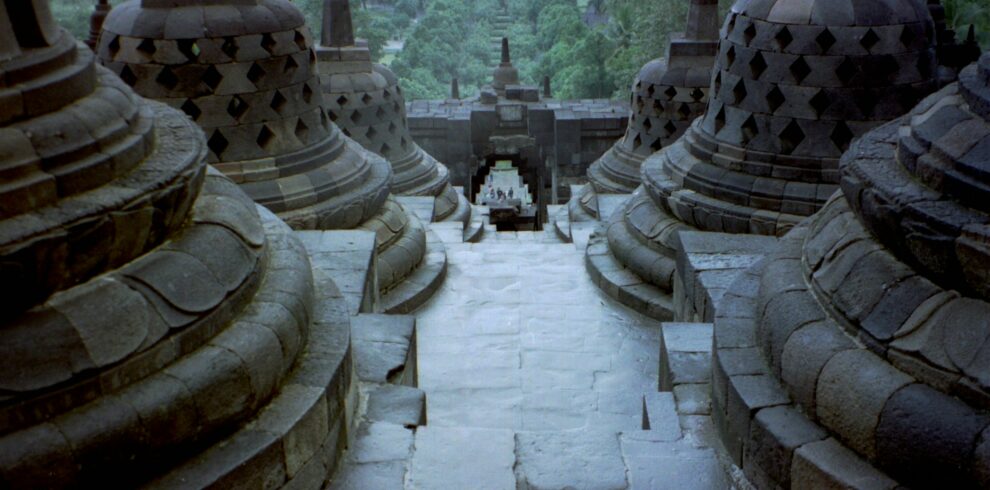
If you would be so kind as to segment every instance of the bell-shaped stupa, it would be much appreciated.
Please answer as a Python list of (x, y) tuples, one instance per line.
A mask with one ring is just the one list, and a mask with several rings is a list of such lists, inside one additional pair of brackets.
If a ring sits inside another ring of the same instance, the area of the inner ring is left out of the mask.
[(713, 65), (718, 48), (718, 0), (690, 0), (686, 31), (670, 40), (666, 57), (652, 60), (642, 68), (632, 85), (630, 100), (631, 111), (625, 136), (587, 170), (589, 181), (595, 192), (616, 193), (632, 193), (640, 184), (640, 166), (646, 158), (677, 140), (697, 117), (704, 113), (708, 100)]
[(595, 252), (610, 254), (662, 296), (672, 288), (677, 232), (684, 229), (745, 234), (782, 235), (803, 219), (818, 211), (839, 186), (838, 158), (856, 137), (902, 114), (937, 87), (934, 26), (926, 5), (922, 0), (860, 0), (854, 1), (738, 0), (725, 20), (706, 111), (676, 142), (645, 160), (641, 168), (642, 187), (608, 220), (606, 236), (609, 248), (596, 247)]
[[(312, 37), (301, 12), (287, 0), (132, 0), (115, 7), (105, 20), (97, 51), (103, 63), (141, 94), (181, 109), (207, 133), (208, 161), (240, 185), (252, 199), (272, 210), (295, 229), (367, 229), (377, 233), (377, 280), (387, 309), (405, 304), (405, 300), (389, 299), (388, 294), (422, 264), (428, 248), (425, 225), (388, 195), (393, 172), (389, 163), (344, 135), (329, 117), (320, 82)], [(429, 278), (418, 278), (416, 282), (431, 290), (443, 275), (438, 271)]]
[[(990, 488), (990, 256), (990, 53), (980, 60), (962, 71), (958, 81), (924, 100), (906, 116), (869, 132), (855, 142), (841, 160), (840, 189), (818, 213), (791, 230), (762, 263), (739, 277), (716, 314), (714, 333), (712, 413), (719, 435), (735, 461), (759, 488)], [(759, 396), (748, 396), (756, 385), (762, 387)]]
[(410, 135), (406, 115), (406, 104), (396, 76), (384, 65), (372, 63), (368, 46), (355, 42), (349, 0), (325, 0), (321, 44), (317, 49), (321, 84), (329, 117), (349, 137), (360, 143), (363, 147), (388, 160), (393, 168), (392, 191), (397, 196), (435, 196), (433, 221), (454, 220), (466, 222), (470, 219), (471, 209), (469, 203), (450, 186), (448, 169), (416, 144)]
[(316, 488), (333, 472), (351, 432), (353, 384), (347, 306), (330, 276), (314, 277), (306, 251), (287, 225), (254, 202), (230, 180), (206, 165), (207, 143), (202, 131), (180, 111), (142, 98), (106, 68), (96, 65), (93, 52), (54, 23), (46, 0), (23, 0), (0, 5), (0, 99), (19, 103), (0, 105), (0, 324), (0, 480), (4, 488), (213, 487), (238, 488), (264, 481), (274, 487), (298, 483)]

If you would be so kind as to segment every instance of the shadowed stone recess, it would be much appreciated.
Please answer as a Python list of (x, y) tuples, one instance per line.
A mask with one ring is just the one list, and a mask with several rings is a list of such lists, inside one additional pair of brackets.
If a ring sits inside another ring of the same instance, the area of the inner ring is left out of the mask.
[(158, 478), (161, 486), (240, 486), (248, 482), (321, 488), (338, 462), (352, 415), (344, 401), (351, 389), (349, 325), (344, 300), (328, 276), (315, 281), (304, 249), (286, 224), (254, 202), (233, 182), (205, 164), (208, 142), (197, 126), (175, 109), (139, 97), (122, 81), (94, 63), (94, 54), (54, 23), (45, 0), (20, 3), (15, 13), (0, 5), (0, 32), (18, 34), (0, 50), (0, 100), (16, 92), (28, 102), (17, 109), (0, 109), (0, 167), (4, 183), (0, 229), (0, 286), (6, 295), (0, 322), (0, 452), (0, 480), (9, 488), (139, 486)]
[[(990, 156), (978, 149), (990, 131), (990, 117), (979, 101), (990, 85), (986, 75), (990, 54), (961, 71), (960, 81), (923, 100), (909, 114), (869, 132), (853, 144), (841, 161), (841, 188), (820, 211), (783, 237), (778, 248), (732, 288), (741, 290), (745, 281), (760, 284), (756, 293), (735, 300), (739, 308), (718, 313), (715, 324), (716, 352), (713, 362), (713, 410), (723, 441), (756, 459), (743, 462), (745, 473), (762, 487), (794, 485), (892, 488), (900, 484), (922, 487), (982, 488), (989, 485), (984, 439), (990, 424), (990, 383), (986, 352), (990, 326), (986, 279), (990, 262), (985, 255), (990, 214), (985, 197), (989, 174), (974, 169), (990, 166)], [(740, 385), (727, 364), (737, 338), (751, 337), (760, 351), (760, 373), (778, 381), (784, 402), (798, 408), (791, 423), (744, 433), (735, 428), (744, 425), (747, 417), (733, 410), (731, 392)], [(793, 456), (766, 457), (767, 444), (791, 447)], [(787, 424), (817, 436), (796, 441)]]
[(706, 110), (677, 141), (646, 159), (641, 166), (642, 187), (610, 221), (606, 231), (612, 252), (630, 271), (662, 290), (670, 290), (669, 271), (673, 269), (676, 230), (683, 229), (739, 234), (782, 236), (805, 217), (814, 214), (839, 187), (838, 159), (857, 136), (907, 112), (918, 100), (935, 89), (934, 40), (927, 35), (934, 28), (926, 6), (918, 0), (869, 1), (836, 5), (826, 1), (762, 0), (735, 3), (724, 23)]

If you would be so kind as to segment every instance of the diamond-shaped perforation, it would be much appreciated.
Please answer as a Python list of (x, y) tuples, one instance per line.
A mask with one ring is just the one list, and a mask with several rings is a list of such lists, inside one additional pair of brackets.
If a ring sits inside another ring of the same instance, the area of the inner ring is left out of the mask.
[(376, 111), (376, 117), (380, 119), (384, 119), (387, 115), (386, 111), (380, 106), (379, 106)]
[(848, 84), (853, 77), (858, 73), (859, 69), (857, 65), (848, 57), (846, 57), (836, 70), (836, 74), (839, 80), (845, 84)]
[(845, 122), (839, 121), (831, 133), (830, 138), (833, 143), (840, 151), (845, 152), (849, 146), (854, 137), (854, 135)]
[(742, 140), (743, 145), (746, 145), (756, 137), (758, 133), (758, 126), (754, 116), (751, 114), (741, 126)]
[(633, 150), (638, 150), (643, 144), (642, 138), (638, 133), (633, 140)]
[(700, 88), (695, 87), (690, 94), (691, 98), (696, 102), (701, 102), (705, 95), (704, 91)]
[(292, 74), (298, 69), (299, 65), (292, 56), (288, 56), (285, 63), (283, 67), (283, 73), (288, 74)]
[(811, 72), (811, 68), (802, 55), (790, 65), (789, 70), (794, 77), (797, 83), (801, 83)]
[(645, 117), (642, 124), (643, 128), (648, 132), (652, 129), (652, 122), (650, 118), (649, 117)]
[(716, 73), (713, 83), (713, 88), (715, 96), (721, 91), (722, 79), (721, 75), (721, 71)]
[(305, 83), (302, 89), (302, 93), (303, 99), (306, 104), (311, 104), (314, 92), (308, 83)]
[(214, 130), (207, 143), (210, 150), (219, 158), (221, 158), (224, 152), (229, 147), (229, 142), (219, 130)]
[(387, 89), (383, 91), (383, 99), (385, 100), (389, 100), (392, 96), (392, 94), (390, 90)]
[(677, 111), (680, 117), (685, 120), (689, 118), (692, 114), (690, 107), (687, 103), (681, 103)]
[(665, 110), (663, 102), (659, 100), (654, 100), (652, 105), (654, 114), (659, 114), (663, 112)]
[(248, 110), (250, 106), (240, 97), (236, 95), (231, 98), (231, 99), (227, 106), (227, 111), (230, 116), (239, 121)]
[(716, 134), (721, 131), (724, 127), (726, 122), (726, 116), (724, 106), (718, 112), (715, 117), (714, 121), (715, 125), (715, 130)]
[(768, 66), (764, 58), (758, 50), (749, 63), (750, 70), (752, 75), (754, 79), (759, 79), (764, 72)]
[(664, 126), (664, 130), (665, 132), (667, 137), (673, 136), (677, 131), (677, 127), (672, 121), (668, 121)]
[(864, 116), (868, 118), (872, 116), (877, 104), (877, 95), (868, 90), (862, 90), (854, 93), (853, 100), (856, 105), (862, 112)]
[(400, 140), (400, 145), (403, 150), (409, 149), (408, 148), (408, 144), (409, 146), (408, 140), (404, 137), (403, 136)]
[(127, 84), (133, 87), (137, 81), (137, 77), (129, 67), (130, 66), (125, 65), (119, 74), (119, 77)]
[(366, 105), (370, 105), (373, 100), (373, 98), (370, 94), (366, 93), (364, 94), (363, 94), (361, 99), (364, 104)]
[(642, 96), (637, 96), (635, 102), (635, 106), (637, 110), (641, 112), (643, 110), (644, 106), (644, 100)]
[(784, 49), (793, 42), (793, 36), (787, 26), (783, 26), (778, 32), (775, 36), (775, 39), (778, 44), (779, 49), (783, 50)]
[(829, 98), (824, 89), (820, 89), (809, 101), (809, 103), (819, 117), (826, 111), (831, 104)]
[(191, 117), (193, 121), (197, 121), (202, 114), (201, 110), (191, 99), (187, 99), (180, 108), (184, 112)]
[(816, 36), (816, 42), (821, 49), (823, 53), (828, 52), (831, 47), (838, 41), (827, 27), (823, 31)]
[(277, 44), (273, 36), (269, 32), (262, 35), (261, 43), (261, 47), (270, 54), (274, 54), (275, 48)]
[(775, 86), (767, 93), (766, 98), (771, 112), (775, 112), (786, 100), (786, 98), (778, 86)]
[(115, 35), (111, 35), (112, 39), (108, 42), (107, 47), (109, 53), (112, 59), (117, 57), (115, 56), (119, 53), (120, 47), (120, 41), (119, 36)]
[(726, 24), (726, 34), (730, 34), (734, 31), (736, 24), (737, 14), (733, 13), (730, 13), (729, 17)]
[(253, 63), (247, 74), (248, 79), (257, 86), (261, 80), (268, 74), (258, 63)]
[(733, 102), (738, 105), (745, 99), (748, 94), (745, 84), (745, 80), (740, 79), (733, 88), (732, 92), (735, 98)]
[(181, 39), (177, 41), (177, 48), (187, 59), (187, 61), (192, 62), (197, 60), (201, 52), (201, 51), (195, 39)]
[(176, 88), (179, 82), (178, 78), (171, 69), (170, 67), (166, 66), (159, 72), (156, 78), (156, 82), (163, 87), (169, 90), (172, 90)]
[(666, 96), (668, 100), (673, 100), (677, 93), (677, 89), (671, 86), (672, 87), (668, 87), (664, 92), (665, 97)]
[(380, 150), (380, 154), (386, 157), (389, 157), (392, 151), (392, 149), (387, 143), (383, 143), (383, 144)]
[(914, 44), (917, 39), (917, 36), (913, 29), (908, 25), (904, 25), (901, 34), (899, 38), (900, 42), (906, 47), (910, 47)]
[(749, 46), (752, 41), (757, 35), (757, 29), (755, 24), (750, 23), (744, 31), (744, 38), (747, 46)]
[(344, 107), (349, 101), (347, 97), (343, 95), (340, 95), (336, 100), (337, 105), (341, 107)]
[(296, 30), (294, 34), (294, 41), (297, 46), (299, 50), (304, 50), (309, 49), (306, 42), (306, 38), (300, 30)]
[(369, 126), (365, 136), (369, 139), (374, 139), (378, 134), (377, 130), (373, 126)]
[[(656, 89), (655, 85), (651, 84), (647, 87), (647, 96), (651, 98), (654, 98)], [(642, 83), (638, 83), (639, 86)], [(637, 88), (638, 92), (639, 88)]]
[(395, 122), (390, 122), (388, 128), (387, 128), (389, 133), (391, 134), (395, 134), (398, 128), (397, 127), (394, 123)]
[(650, 145), (651, 150), (654, 152), (660, 151), (663, 147), (663, 144), (661, 139), (660, 138), (656, 138)]
[(301, 118), (297, 122), (294, 132), (296, 137), (300, 142), (304, 143), (308, 143), (309, 128)]
[(152, 56), (156, 53), (157, 49), (154, 40), (150, 39), (144, 39), (137, 45), (137, 50), (147, 56)]
[(280, 114), (284, 111), (287, 104), (287, 100), (279, 90), (276, 90), (274, 94), (270, 103), (270, 107), (274, 110)]
[(726, 52), (726, 64), (725, 68), (727, 69), (731, 68), (734, 63), (736, 58), (736, 54), (734, 48), (734, 46), (730, 46)]
[(792, 154), (800, 144), (804, 140), (806, 136), (804, 132), (796, 121), (792, 120), (779, 135), (781, 146), (781, 152), (784, 154)]
[(216, 90), (221, 84), (223, 79), (223, 75), (217, 70), (215, 66), (211, 65), (207, 69), (202, 76), (203, 82), (212, 90)]
[(362, 119), (362, 116), (360, 111), (354, 110), (351, 115), (350, 120), (355, 124), (359, 124)]
[(221, 51), (229, 57), (232, 58), (236, 58), (239, 48), (237, 44), (236, 38), (232, 37), (225, 37), (222, 45), (221, 46)]
[(256, 139), (256, 142), (260, 148), (266, 149), (270, 146), (275, 139), (275, 134), (267, 125), (263, 125)]
[(860, 39), (860, 43), (865, 49), (869, 50), (873, 48), (881, 39), (871, 27)]
[(339, 118), (338, 114), (334, 111), (328, 109), (327, 114), (331, 121), (336, 122)]

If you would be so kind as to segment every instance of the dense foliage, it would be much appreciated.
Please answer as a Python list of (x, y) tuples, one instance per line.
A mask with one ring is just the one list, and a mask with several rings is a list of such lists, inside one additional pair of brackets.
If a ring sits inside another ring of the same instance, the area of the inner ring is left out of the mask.
[[(629, 86), (639, 68), (648, 61), (663, 54), (670, 34), (683, 29), (688, 1), (680, 0), (354, 0), (352, 5), (356, 34), (367, 41), (375, 59), (383, 60), (385, 44), (390, 40), (405, 40), (405, 48), (390, 62), (410, 99), (441, 98), (448, 94), (451, 79), (458, 78), (462, 95), (474, 95), (481, 86), (489, 83), (493, 68), (498, 64), (498, 36), (505, 35), (511, 39), (514, 65), (519, 69), (523, 83), (538, 85), (545, 75), (551, 78), (555, 96), (565, 98), (625, 97)], [(986, 0), (943, 0), (949, 22), (964, 36), (969, 24), (975, 24), (981, 46), (990, 48), (990, 3)], [(79, 40), (88, 37), (88, 17), (92, 10), (93, 0), (51, 0), (55, 15)], [(322, 0), (294, 0), (306, 15), (311, 29), (319, 36)], [(509, 22), (502, 31), (495, 28), (495, 20), (507, 10)], [(585, 16), (589, 9), (602, 13), (603, 24), (589, 21)], [(723, 13), (731, 2), (722, 0)]]

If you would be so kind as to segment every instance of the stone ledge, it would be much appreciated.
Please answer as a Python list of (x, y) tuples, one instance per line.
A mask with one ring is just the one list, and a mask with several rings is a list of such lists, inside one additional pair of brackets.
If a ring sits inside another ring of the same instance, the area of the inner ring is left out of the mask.
[(382, 308), (386, 313), (395, 314), (402, 314), (409, 313), (426, 303), (439, 288), (446, 276), (447, 264), (446, 249), (442, 241), (432, 229), (426, 229), (426, 248), (423, 260), (413, 272), (400, 283), (382, 296)]
[(657, 320), (668, 321), (673, 318), (673, 306), (669, 295), (655, 286), (644, 281), (616, 260), (608, 248), (608, 242), (600, 227), (590, 238), (585, 256), (586, 268), (593, 282), (609, 296), (623, 304)]

